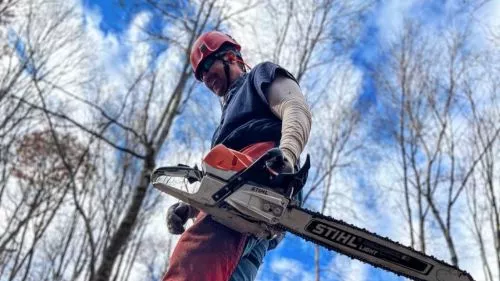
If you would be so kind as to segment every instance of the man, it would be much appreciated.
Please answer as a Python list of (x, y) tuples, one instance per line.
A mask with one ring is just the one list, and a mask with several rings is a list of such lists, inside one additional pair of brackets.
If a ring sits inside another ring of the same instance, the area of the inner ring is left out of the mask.
[[(240, 151), (255, 159), (271, 148), (278, 146), (283, 153), (285, 160), (280, 172), (292, 172), (308, 139), (311, 127), (311, 114), (298, 84), (293, 76), (289, 72), (277, 65), (269, 62), (259, 64), (248, 72), (240, 52), (241, 47), (232, 37), (220, 32), (212, 31), (201, 35), (193, 45), (190, 58), (195, 77), (204, 83), (206, 87), (222, 99), (223, 105), (221, 121), (212, 138), (212, 147), (218, 144), (223, 144), (229, 148)], [(208, 216), (183, 203), (176, 203), (168, 209), (167, 220), (169, 231), (174, 234), (182, 234), (169, 262), (169, 267), (163, 281), (241, 281), (254, 280), (267, 250), (276, 246), (273, 241), (259, 239), (239, 233), (215, 222)], [(196, 217), (194, 224), (184, 231), (184, 225), (188, 219)]]

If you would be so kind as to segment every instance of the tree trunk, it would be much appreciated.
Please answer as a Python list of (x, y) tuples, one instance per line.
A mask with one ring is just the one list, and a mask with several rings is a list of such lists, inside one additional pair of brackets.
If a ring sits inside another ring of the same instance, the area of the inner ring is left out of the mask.
[(146, 157), (137, 188), (135, 190), (132, 201), (126, 213), (117, 230), (112, 236), (109, 244), (103, 253), (101, 263), (96, 273), (93, 278), (91, 276), (91, 281), (108, 281), (112, 272), (114, 264), (121, 250), (127, 243), (135, 224), (143, 202), (146, 196), (147, 189), (150, 181), (150, 174), (155, 166), (154, 158), (156, 153), (152, 152)]

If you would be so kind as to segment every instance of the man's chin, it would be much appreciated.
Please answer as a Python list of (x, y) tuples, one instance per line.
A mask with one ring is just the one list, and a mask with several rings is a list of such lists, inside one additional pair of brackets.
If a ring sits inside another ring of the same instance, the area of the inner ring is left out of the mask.
[(222, 97), (224, 96), (226, 91), (225, 90), (224, 88), (215, 88), (213, 92), (214, 92), (217, 96)]

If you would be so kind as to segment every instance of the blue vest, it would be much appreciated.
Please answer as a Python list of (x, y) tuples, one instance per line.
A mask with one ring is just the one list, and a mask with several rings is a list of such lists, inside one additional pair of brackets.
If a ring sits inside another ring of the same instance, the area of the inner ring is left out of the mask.
[(279, 75), (283, 75), (294, 80), (296, 79), (287, 71), (276, 64), (269, 62), (265, 62), (255, 66), (250, 72), (245, 74), (236, 80), (231, 86), (227, 94), (225, 103), (222, 110), (221, 121), (212, 138), (212, 147), (218, 144), (223, 144), (229, 148), (239, 150), (253, 143), (268, 141), (273, 141), (278, 145), (281, 138), (281, 130), (282, 124), (281, 120), (274, 115), (270, 109), (267, 97), (267, 89), (273, 80)]

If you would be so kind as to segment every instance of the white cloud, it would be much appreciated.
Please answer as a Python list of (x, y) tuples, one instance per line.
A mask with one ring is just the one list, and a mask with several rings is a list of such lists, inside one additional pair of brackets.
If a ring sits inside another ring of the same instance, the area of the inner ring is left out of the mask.
[(312, 271), (308, 268), (304, 268), (304, 265), (299, 261), (294, 259), (284, 258), (274, 259), (271, 263), (271, 270), (275, 275), (279, 276), (277, 280), (282, 281), (310, 281), (314, 280), (314, 276)]
[[(475, 22), (474, 31), (478, 34), (477, 38), (486, 48), (494, 51), (498, 49), (498, 45), (500, 41), (500, 1), (488, 1), (477, 13), (475, 17)], [(499, 53), (495, 52), (497, 54)]]
[(122, 60), (118, 60), (119, 57), (124, 48), (116, 34), (110, 32), (105, 35), (100, 28), (101, 21), (103, 20), (102, 16), (98, 10), (92, 10), (86, 9), (84, 11), (85, 31), (89, 39), (93, 44), (92, 49), (95, 53), (96, 58), (95, 62), (97, 68), (108, 67), (113, 67), (117, 69), (122, 65)]
[(370, 266), (362, 262), (348, 257), (343, 255), (336, 255), (332, 262), (330, 266), (332, 268), (336, 268), (337, 276), (336, 280), (344, 280), (348, 281), (363, 280), (371, 280), (367, 274)]
[(487, 1), (481, 8), (478, 15), (478, 19), (489, 25), (493, 27), (498, 27), (500, 24), (500, 2), (498, 1)]
[(377, 25), (380, 31), (380, 35), (379, 40), (382, 42), (389, 42), (393, 40), (393, 36), (399, 31), (403, 25), (405, 15), (409, 14), (411, 12), (411, 8), (417, 0), (402, 1), (394, 0), (389, 0), (382, 3), (379, 11), (376, 16)]

